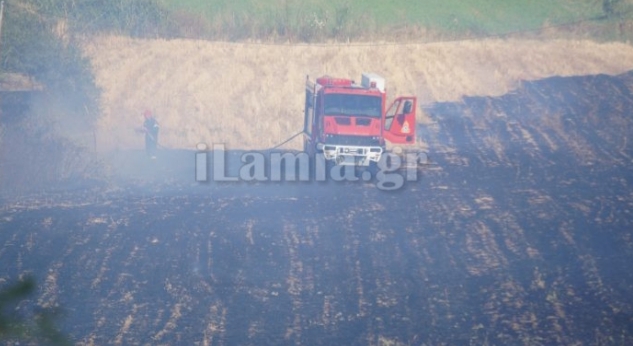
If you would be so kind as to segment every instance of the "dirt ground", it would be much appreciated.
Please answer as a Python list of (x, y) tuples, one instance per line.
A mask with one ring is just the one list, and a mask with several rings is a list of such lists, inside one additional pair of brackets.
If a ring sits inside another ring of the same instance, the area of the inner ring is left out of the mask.
[[(633, 69), (633, 46), (620, 43), (599, 44), (591, 41), (499, 39), (412, 44), (381, 43), (362, 45), (276, 45), (179, 40), (142, 40), (111, 36), (93, 39), (85, 43), (85, 55), (92, 61), (98, 86), (102, 89), (102, 114), (97, 135), (97, 149), (102, 152), (117, 149), (142, 148), (142, 137), (133, 131), (142, 121), (142, 112), (147, 108), (154, 110), (162, 126), (160, 143), (172, 149), (193, 149), (199, 143), (223, 143), (234, 149), (267, 149), (283, 141), (302, 129), (305, 75), (315, 78), (325, 74), (355, 79), (359, 83), (362, 72), (375, 72), (385, 77), (390, 99), (400, 95), (416, 95), (423, 106), (436, 102), (459, 101), (462, 96), (499, 96), (511, 91), (523, 80), (534, 80), (555, 76), (569, 76), (605, 73), (618, 74)], [(301, 149), (301, 141), (293, 141), (286, 148)], [(420, 110), (419, 121), (432, 121)]]
[(198, 183), (194, 182), (194, 151), (163, 150), (156, 161), (147, 160), (140, 151), (112, 153), (116, 179), (110, 185), (3, 200), (0, 214), (0, 285), (24, 273), (33, 273), (42, 285), (36, 296), (18, 307), (25, 312), (35, 306), (62, 306), (66, 313), (61, 325), (79, 344), (224, 345), (302, 344), (309, 345), (633, 345), (633, 237), (631, 233), (633, 218), (633, 144), (628, 140), (633, 134), (633, 72), (614, 76), (556, 77), (518, 84), (512, 93), (428, 104), (425, 110), (431, 120), (417, 129), (429, 149), (430, 163), (420, 168), (420, 178), (397, 191), (380, 191), (373, 182)]

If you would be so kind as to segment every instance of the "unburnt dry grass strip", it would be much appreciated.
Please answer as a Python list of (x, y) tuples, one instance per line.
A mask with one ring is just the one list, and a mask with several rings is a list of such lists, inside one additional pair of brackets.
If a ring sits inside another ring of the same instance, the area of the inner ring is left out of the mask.
[[(101, 102), (102, 113), (96, 134), (97, 150), (104, 151), (120, 148), (142, 148), (143, 138), (133, 131), (141, 122), (143, 109), (152, 108), (161, 124), (160, 143), (168, 148), (193, 149), (199, 143), (225, 143), (229, 149), (267, 149), (280, 143), (303, 127), (304, 86), (306, 73), (313, 78), (326, 74), (359, 80), (361, 72), (376, 72), (386, 78), (390, 98), (400, 95), (415, 95), (425, 106), (434, 102), (457, 102), (465, 95), (502, 95), (515, 89), (521, 81), (539, 79), (557, 75), (569, 76), (604, 73), (617, 74), (633, 69), (633, 47), (622, 43), (599, 44), (592, 41), (500, 39), (409, 44), (387, 43), (371, 43), (364, 45), (270, 45), (183, 40), (143, 40), (109, 36), (86, 41), (85, 53), (91, 60), (97, 84), (103, 91)], [(285, 148), (303, 148), (299, 139), (288, 143)], [(418, 120), (427, 124), (432, 120), (420, 111)], [(520, 102), (521, 107), (531, 107), (532, 103)]]

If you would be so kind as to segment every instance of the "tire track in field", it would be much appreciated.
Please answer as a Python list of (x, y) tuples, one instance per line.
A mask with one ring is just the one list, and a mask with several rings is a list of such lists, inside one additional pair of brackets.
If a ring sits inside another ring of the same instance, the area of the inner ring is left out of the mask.
[[(11, 268), (11, 264), (18, 262), (17, 263), (19, 268), (22, 269), (21, 261), (18, 260), (19, 254), (14, 256), (12, 252), (17, 251), (16, 245), (19, 241), (18, 234), (13, 232), (13, 235), (5, 241), (0, 252), (0, 259), (3, 264), (5, 275), (16, 274), (12, 273), (15, 269)], [(18, 269), (18, 273), (20, 272)]]
[(288, 287), (287, 291), (290, 296), (292, 303), (291, 320), (284, 336), (285, 340), (291, 340), (295, 344), (301, 344), (302, 332), (303, 327), (302, 322), (303, 317), (302, 310), (303, 303), (301, 298), (303, 290), (310, 290), (310, 282), (305, 283), (303, 262), (299, 258), (298, 248), (300, 243), (299, 237), (295, 228), (286, 224), (283, 231), (284, 235), (284, 243), (288, 252), (289, 270), (286, 283)]
[[(139, 307), (134, 306), (134, 290), (130, 289), (134, 280), (134, 276), (125, 270), (125, 263), (131, 261), (139, 250), (135, 246), (130, 253), (126, 251), (130, 248), (123, 244), (122, 230), (124, 227), (119, 228), (115, 222), (111, 222), (102, 230), (103, 234), (97, 244), (90, 244), (97, 247), (93, 250), (97, 253), (100, 260), (95, 261), (92, 254), (94, 263), (90, 265), (97, 274), (92, 278), (88, 287), (79, 287), (78, 290), (86, 289), (90, 292), (99, 292), (100, 299), (96, 302), (90, 301), (94, 298), (85, 295), (86, 303), (94, 307), (91, 325), (93, 329), (84, 339), (84, 343), (91, 345), (104, 342), (102, 334), (110, 334), (115, 344), (124, 344), (127, 335), (134, 321), (136, 312)], [(118, 316), (124, 320), (117, 321), (115, 316)]]

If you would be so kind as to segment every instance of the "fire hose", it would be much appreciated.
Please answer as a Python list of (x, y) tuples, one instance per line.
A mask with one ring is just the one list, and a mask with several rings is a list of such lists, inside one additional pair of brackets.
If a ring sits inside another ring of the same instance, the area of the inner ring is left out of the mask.
[(285, 144), (289, 142), (298, 136), (304, 133), (303, 130), (295, 134), (286, 140), (282, 142), (271, 148), (272, 149), (276, 149)]

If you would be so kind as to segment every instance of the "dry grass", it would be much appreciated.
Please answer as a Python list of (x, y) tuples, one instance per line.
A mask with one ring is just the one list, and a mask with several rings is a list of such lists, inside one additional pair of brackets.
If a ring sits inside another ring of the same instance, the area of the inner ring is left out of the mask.
[[(185, 40), (143, 40), (109, 36), (93, 39), (85, 45), (85, 54), (92, 59), (98, 85), (103, 89), (98, 138), (98, 150), (142, 147), (143, 139), (133, 131), (142, 121), (141, 113), (146, 107), (154, 110), (162, 127), (161, 142), (165, 147), (194, 149), (197, 142), (226, 143), (229, 148), (264, 149), (279, 143), (302, 128), (303, 89), (306, 73), (314, 77), (325, 74), (360, 79), (361, 72), (370, 71), (386, 76), (389, 97), (404, 94), (415, 94), (423, 105), (438, 101), (455, 101), (466, 95), (501, 95), (514, 88), (519, 80), (532, 80), (557, 75), (566, 76), (602, 73), (617, 74), (633, 69), (633, 47), (622, 43), (599, 44), (592, 41), (505, 39), (398, 45), (394, 44), (354, 46), (340, 45), (266, 45)], [(290, 147), (299, 148), (301, 143), (297, 140), (290, 143)], [(429, 121), (421, 114), (420, 121)]]

